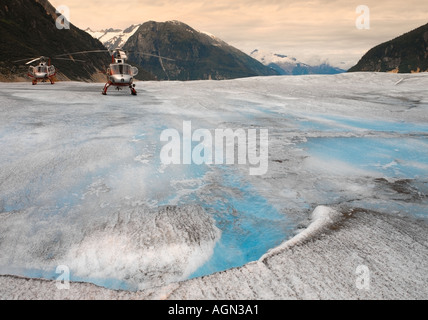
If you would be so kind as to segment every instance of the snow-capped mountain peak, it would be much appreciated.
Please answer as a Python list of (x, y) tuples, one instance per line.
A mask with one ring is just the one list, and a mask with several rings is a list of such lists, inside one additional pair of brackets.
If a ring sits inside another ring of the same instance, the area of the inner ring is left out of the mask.
[(257, 60), (258, 60), (263, 63), (263, 64), (268, 65), (272, 63), (290, 63), (296, 65), (294, 64), (301, 63), (296, 58), (281, 54), (274, 53), (255, 49), (256, 50), (252, 51), (250, 55)]
[(138, 29), (142, 25), (138, 24), (139, 25), (133, 25), (129, 27), (124, 30), (111, 28), (104, 30), (98, 31), (94, 31), (89, 28), (88, 27), (85, 31), (95, 38), (102, 42), (106, 48), (110, 50), (122, 47), (127, 41)]
[(344, 70), (330, 66), (328, 63), (323, 63), (315, 66), (304, 63), (293, 57), (283, 54), (274, 53), (266, 51), (255, 49), (250, 54), (251, 57), (272, 68), (280, 74), (285, 75), (291, 75), (314, 74), (335, 74), (344, 72)]

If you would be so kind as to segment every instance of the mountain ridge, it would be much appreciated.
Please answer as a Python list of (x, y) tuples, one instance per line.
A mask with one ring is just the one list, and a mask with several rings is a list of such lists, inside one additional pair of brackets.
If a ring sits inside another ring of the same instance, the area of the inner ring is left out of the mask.
[[(106, 48), (100, 42), (70, 23), (70, 29), (56, 29), (55, 22), (58, 16), (55, 9), (48, 0), (16, 0), (12, 1), (0, 0), (0, 37), (2, 41), (2, 50), (0, 50), (0, 73), (2, 81), (14, 81), (27, 79), (26, 75), (28, 68), (24, 62), (13, 62), (18, 60), (43, 56), (50, 57), (67, 53), (90, 50), (102, 50)], [(104, 71), (111, 59), (107, 53), (96, 53), (89, 55), (80, 55), (73, 58), (86, 60), (84, 63), (60, 60), (52, 61), (58, 71), (58, 78), (65, 80), (92, 81), (100, 81), (105, 78), (99, 72)]]
[(420, 27), (410, 31), (389, 41), (379, 44), (368, 51), (360, 60), (356, 65), (349, 69), (349, 72), (368, 71), (379, 72), (407, 73), (428, 71), (428, 23)]
[[(124, 39), (114, 38), (109, 39), (104, 36), (98, 36), (101, 41), (105, 40), (104, 45), (110, 49), (121, 47), (129, 52), (129, 62), (138, 65), (152, 74), (159, 80), (200, 80), (215, 79), (219, 80), (255, 76), (279, 75), (276, 71), (264, 65), (255, 59), (217, 37), (207, 32), (201, 32), (178, 20), (172, 20), (163, 22), (148, 21), (140, 25), (137, 30), (127, 27), (129, 37), (123, 45), (117, 45), (121, 40), (122, 44)], [(100, 35), (95, 32), (91, 30), (93, 35)], [(169, 58), (164, 59), (159, 57)]]

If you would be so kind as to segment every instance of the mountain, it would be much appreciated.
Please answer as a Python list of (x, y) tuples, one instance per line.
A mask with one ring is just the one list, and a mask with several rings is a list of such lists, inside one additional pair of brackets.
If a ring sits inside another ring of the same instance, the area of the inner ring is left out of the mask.
[(350, 72), (364, 71), (383, 72), (388, 72), (407, 73), (428, 71), (428, 24), (427, 24), (416, 29), (394, 39), (381, 44), (368, 51), (357, 64), (348, 71)]
[(266, 66), (239, 50), (229, 45), (225, 42), (209, 34), (200, 32), (181, 22), (176, 21), (160, 22), (149, 21), (141, 25), (122, 48), (129, 52), (129, 61), (137, 64), (161, 80), (181, 80), (228, 79), (257, 76), (279, 75), (276, 71)]
[(287, 55), (265, 52), (264, 52), (257, 49), (251, 52), (250, 56), (259, 61), (265, 65), (277, 71), (281, 75), (293, 75), (316, 74), (336, 74), (345, 72), (345, 70), (331, 66), (327, 63), (323, 63), (319, 65), (313, 66), (307, 64), (299, 61), (296, 58), (287, 56)]
[(129, 38), (138, 30), (141, 25), (133, 25), (128, 28), (124, 30), (111, 28), (106, 30), (97, 31), (93, 31), (89, 28), (85, 30), (88, 33), (95, 38), (102, 42), (107, 49), (112, 50), (123, 47)]
[[(53, 57), (60, 54), (90, 50), (102, 50), (106, 48), (101, 43), (85, 32), (70, 24), (70, 29), (57, 29), (55, 23), (58, 16), (54, 7), (46, 0), (0, 0), (0, 38), (2, 43), (0, 53), (0, 81), (12, 81), (25, 78), (28, 67), (25, 62), (13, 63), (13, 61), (32, 58), (42, 56)], [(112, 59), (107, 52), (74, 56), (78, 59), (84, 60), (85, 63), (61, 60), (53, 60), (52, 62), (59, 71), (58, 78), (63, 79), (90, 81), (105, 79), (101, 73)]]

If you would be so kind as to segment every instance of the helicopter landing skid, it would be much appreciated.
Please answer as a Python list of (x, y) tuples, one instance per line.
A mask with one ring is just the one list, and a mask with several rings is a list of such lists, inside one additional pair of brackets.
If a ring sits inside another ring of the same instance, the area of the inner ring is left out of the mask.
[(108, 88), (113, 84), (111, 82), (107, 82), (109, 83), (106, 83), (104, 88), (102, 92), (103, 95), (106, 95), (107, 93)]
[(136, 85), (128, 87), (131, 89), (131, 94), (133, 95), (137, 95), (137, 93), (134, 87)]
[[(114, 84), (110, 82), (109, 82), (107, 83), (106, 83), (102, 92), (103, 95), (107, 95), (108, 88)], [(131, 91), (132, 96), (133, 95), (137, 95), (137, 93), (135, 89), (135, 85), (130, 85), (129, 87)], [(119, 87), (117, 87), (117, 90), (119, 91), (122, 89)]]

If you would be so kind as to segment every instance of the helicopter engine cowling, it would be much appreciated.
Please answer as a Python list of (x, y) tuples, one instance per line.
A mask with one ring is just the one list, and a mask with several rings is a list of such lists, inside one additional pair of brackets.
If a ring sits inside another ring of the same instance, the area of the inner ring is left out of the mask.
[(131, 75), (121, 74), (110, 75), (110, 81), (115, 85), (128, 85), (132, 84), (133, 80), (133, 78)]
[(35, 72), (34, 75), (34, 77), (40, 79), (47, 78), (47, 73), (43, 72)]

